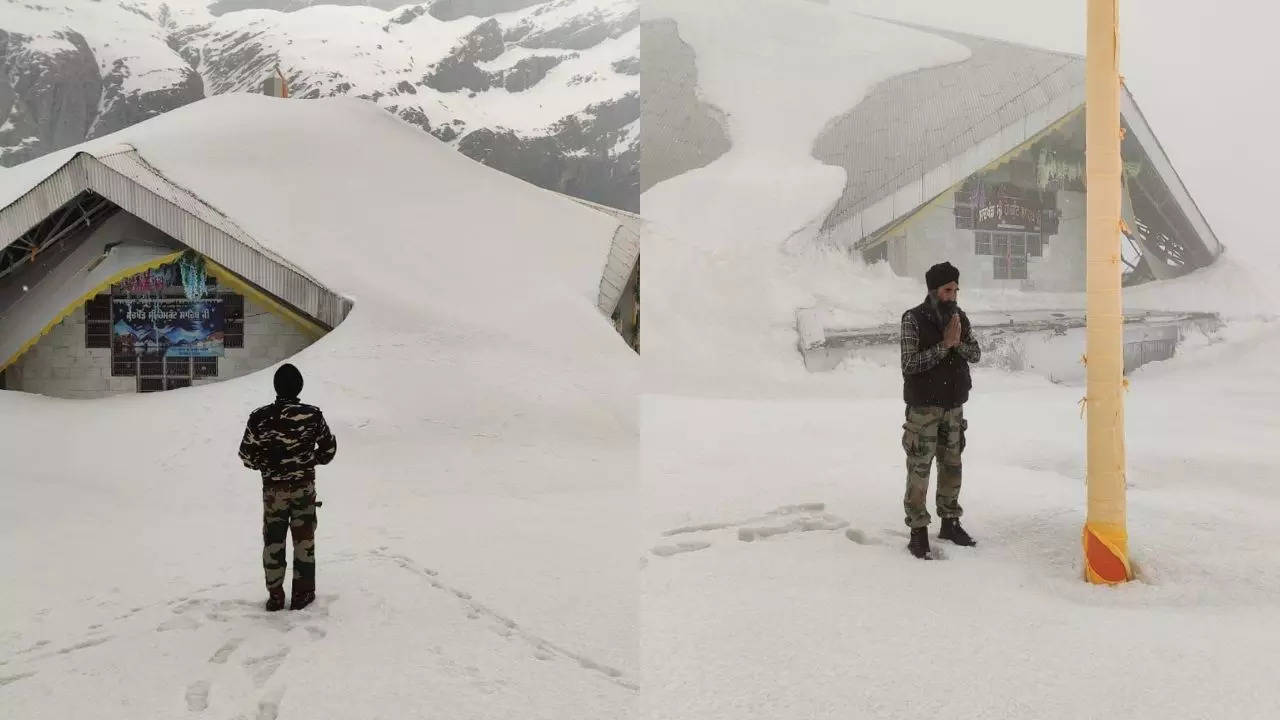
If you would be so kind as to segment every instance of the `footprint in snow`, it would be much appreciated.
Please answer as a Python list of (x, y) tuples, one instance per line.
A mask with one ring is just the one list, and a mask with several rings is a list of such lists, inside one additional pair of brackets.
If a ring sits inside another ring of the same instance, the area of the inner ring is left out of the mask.
[(257, 713), (255, 720), (277, 720), (278, 714), (285, 690), (283, 686), (269, 692), (259, 701)]
[(200, 628), (199, 622), (189, 616), (183, 615), (178, 615), (160, 624), (156, 629), (157, 632), (164, 632), (174, 630), (185, 630)]
[(191, 684), (186, 691), (185, 697), (188, 710), (192, 712), (200, 712), (208, 708), (208, 697), (210, 690), (210, 683), (206, 680), (200, 680)]
[(226, 642), (216, 650), (214, 654), (208, 661), (213, 664), (225, 664), (230, 655), (238, 648), (245, 638), (232, 638)]
[(0, 688), (23, 679), (34, 676), (37, 673), (33, 671), (6, 676), (0, 676)]
[(275, 652), (264, 656), (246, 659), (242, 664), (250, 674), (256, 687), (262, 687), (278, 670), (290, 652), (290, 648), (286, 646)]
[(654, 546), (650, 551), (655, 555), (661, 557), (668, 557), (679, 554), (698, 551), (711, 547), (711, 543), (704, 541), (687, 541), (671, 544)]

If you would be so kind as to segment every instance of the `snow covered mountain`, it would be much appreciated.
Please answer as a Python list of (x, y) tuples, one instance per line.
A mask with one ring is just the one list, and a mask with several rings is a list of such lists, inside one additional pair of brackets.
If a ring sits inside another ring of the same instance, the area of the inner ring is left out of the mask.
[(233, 92), (260, 92), (263, 80), (279, 65), (293, 97), (314, 98), (348, 95), (367, 99), (484, 163), (541, 186), (626, 210), (638, 209), (639, 29), (637, 0), (443, 0), (403, 6), (390, 0), (356, 5), (354, 1), (318, 4), (297, 0), (56, 0), (2, 0), (0, 19), (0, 164), (10, 166), (116, 130), (207, 96)]

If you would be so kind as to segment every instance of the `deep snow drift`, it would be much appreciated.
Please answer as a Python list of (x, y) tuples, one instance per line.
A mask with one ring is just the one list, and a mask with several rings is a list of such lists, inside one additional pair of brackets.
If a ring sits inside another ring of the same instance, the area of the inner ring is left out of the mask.
[(1280, 348), (1280, 329), (1275, 322), (1239, 324), (1225, 331), (1228, 341), (1137, 370), (1127, 404), (1130, 553), (1139, 578), (1120, 588), (1097, 588), (1083, 582), (1079, 535), (1084, 519), (1084, 424), (1077, 411), (1081, 390), (992, 370), (976, 372), (961, 502), (977, 548), (960, 548), (934, 540), (946, 559), (921, 563), (907, 554), (903, 512), (902, 405), (892, 372), (864, 365), (843, 398), (799, 400), (725, 400), (651, 396), (642, 406), (643, 485), (649, 504), (645, 525), (650, 550), (641, 609), (644, 718), (901, 718), (951, 716), (977, 719), (1115, 717), (1143, 718), (1276, 717), (1280, 698), (1272, 679), (1280, 621), (1280, 570), (1274, 549), (1275, 518), (1280, 511), (1275, 441), (1280, 429), (1272, 409), (1280, 398), (1280, 377), (1272, 360)]
[[(812, 143), (828, 122), (852, 109), (875, 84), (895, 75), (968, 58), (968, 49), (941, 36), (855, 14), (842, 6), (786, 0), (690, 4), (658, 0), (644, 5), (645, 19), (672, 18), (696, 57), (700, 98), (725, 112), (731, 146), (726, 154), (708, 166), (659, 183), (642, 196), (647, 256), (646, 370), (649, 390), (726, 396), (839, 391), (845, 381), (807, 375), (796, 351), (796, 310), (819, 307), (832, 327), (892, 323), (924, 297), (923, 278), (899, 278), (884, 264), (865, 266), (860, 259), (816, 246), (817, 228), (842, 191), (844, 172), (812, 157)], [(1222, 237), (1227, 251), (1214, 266), (1175, 281), (1125, 291), (1125, 309), (1214, 311), (1230, 318), (1271, 316), (1280, 295), (1257, 269), (1270, 266), (1270, 255), (1259, 258), (1255, 238), (1242, 239), (1246, 252), (1233, 252), (1235, 237)], [(964, 288), (960, 302), (967, 310), (1083, 309), (1084, 294), (1058, 294)]]
[[(647, 554), (642, 607), (643, 716), (658, 718), (887, 718), (1270, 717), (1280, 713), (1280, 697), (1271, 681), (1280, 572), (1271, 548), (1280, 495), (1276, 482), (1280, 373), (1272, 359), (1280, 348), (1273, 282), (1253, 274), (1254, 257), (1225, 256), (1213, 266), (1178, 280), (1125, 291), (1125, 307), (1219, 311), (1228, 323), (1215, 338), (1183, 343), (1176, 358), (1134, 371), (1127, 406), (1129, 528), (1137, 581), (1118, 588), (1092, 588), (1081, 579), (1080, 531), (1085, 515), (1083, 387), (986, 367), (975, 370), (962, 502), (978, 548), (942, 547), (943, 561), (917, 562), (905, 550), (901, 377), (896, 357), (849, 360), (836, 372), (807, 374), (796, 349), (795, 309), (826, 306), (833, 322), (891, 323), (924, 296), (923, 282), (811, 247), (819, 223), (840, 192), (843, 178), (810, 157), (811, 143), (827, 121), (849, 110), (873, 83), (895, 73), (957, 59), (956, 47), (933, 35), (848, 14), (838, 4), (755, 0), (731, 3), (646, 2), (648, 17), (672, 17), (696, 56), (701, 98), (725, 112), (732, 149), (709, 166), (656, 185), (642, 197), (643, 212), (653, 226), (646, 240), (646, 392), (641, 413)], [(966, 309), (1082, 308), (1083, 297), (962, 291)]]
[[(336, 461), (320, 471), (316, 606), (295, 614), (263, 614), (259, 481), (234, 455), (248, 411), (271, 400), (271, 371), (194, 389), (93, 401), (65, 401), (13, 392), (0, 393), (0, 451), (9, 459), (0, 489), (0, 566), (9, 580), (0, 644), (5, 708), (19, 717), (173, 717), (204, 708), (223, 717), (600, 717), (625, 715), (637, 682), (634, 469), (636, 357), (593, 305), (616, 220), (480, 165), (365, 102), (343, 99), (301, 103), (254, 96), (219, 96), (93, 142), (96, 147), (129, 142), (162, 173), (231, 217), (249, 234), (356, 304), (344, 323), (293, 359), (307, 378), (302, 400), (321, 405), (340, 443)], [(0, 174), (0, 202), (7, 203), (70, 156), (67, 150)]]

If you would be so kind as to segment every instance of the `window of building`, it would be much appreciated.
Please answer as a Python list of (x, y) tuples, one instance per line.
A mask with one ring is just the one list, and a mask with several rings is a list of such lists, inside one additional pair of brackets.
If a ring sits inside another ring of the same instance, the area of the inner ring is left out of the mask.
[(1005, 232), (987, 232), (977, 231), (975, 235), (975, 254), (993, 256), (993, 278), (998, 280), (1019, 279), (1028, 279), (1028, 257), (1043, 257), (1043, 235), (1039, 233)]
[(218, 373), (218, 357), (198, 357), (192, 359), (192, 379), (198, 379), (216, 377)]
[(112, 310), (110, 296), (106, 294), (100, 294), (85, 302), (84, 308), (85, 320), (85, 347), (93, 349), (105, 349), (111, 347), (112, 322), (111, 314)]
[(111, 372), (113, 377), (136, 377), (138, 374), (138, 356), (132, 353), (124, 353), (113, 350), (111, 361)]
[(1009, 237), (1009, 233), (993, 233), (993, 254), (997, 257), (1005, 257), (1010, 253)]
[(224, 338), (223, 343), (225, 348), (244, 348), (244, 296), (226, 293), (222, 295), (224, 316)]
[[(85, 302), (85, 347), (111, 349), (110, 368), (112, 377), (137, 377), (138, 392), (154, 392), (190, 386), (194, 380), (218, 377), (218, 357), (167, 357), (156, 354), (138, 354), (133, 347), (115, 340), (112, 327), (113, 297), (127, 297), (126, 282), (112, 285), (111, 292), (100, 294)], [(207, 278), (208, 291), (222, 299), (224, 311), (224, 348), (244, 348), (244, 297), (219, 288), (216, 277)], [(180, 293), (181, 289), (172, 287), (158, 294), (172, 296)]]
[(1027, 259), (1025, 255), (994, 255), (993, 260), (993, 278), (999, 280), (1023, 280), (1028, 279), (1027, 266)]
[(967, 191), (961, 190), (954, 194), (954, 206), (955, 227), (958, 229), (972, 229), (975, 227), (974, 216), (974, 208), (971, 197), (971, 193)]
[(991, 233), (986, 231), (975, 231), (975, 254), (981, 256), (989, 256), (993, 254), (993, 249)]
[(140, 356), (138, 364), (138, 392), (154, 392), (190, 386), (193, 378), (193, 357), (171, 357), (155, 354)]
[(1009, 236), (1009, 254), (1014, 257), (1021, 257), (1025, 260), (1027, 253), (1026, 235), (1022, 233), (1011, 233)]

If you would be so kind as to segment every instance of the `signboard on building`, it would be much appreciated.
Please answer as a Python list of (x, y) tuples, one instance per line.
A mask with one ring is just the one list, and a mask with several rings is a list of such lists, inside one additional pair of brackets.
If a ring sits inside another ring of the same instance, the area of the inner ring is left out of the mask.
[(1015, 186), (1004, 184), (992, 188), (975, 202), (974, 216), (976, 229), (991, 230), (1012, 229), (1037, 232), (1041, 230), (1041, 203), (1037, 193), (1025, 193)]
[(115, 352), (125, 354), (159, 354), (169, 357), (220, 357), (224, 355), (225, 316), (222, 297), (210, 297), (195, 301), (182, 298), (135, 298), (112, 298), (112, 341)]
[(1058, 216), (1055, 193), (1020, 187), (1011, 183), (985, 183), (978, 179), (971, 179), (962, 190), (955, 193), (955, 207), (956, 227), (960, 229), (1020, 231), (1055, 235), (1058, 230)]

